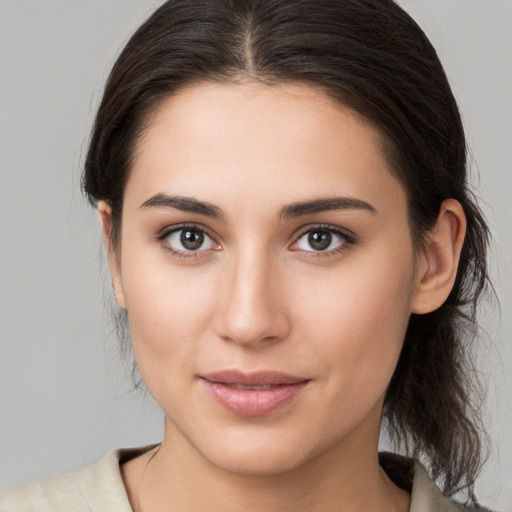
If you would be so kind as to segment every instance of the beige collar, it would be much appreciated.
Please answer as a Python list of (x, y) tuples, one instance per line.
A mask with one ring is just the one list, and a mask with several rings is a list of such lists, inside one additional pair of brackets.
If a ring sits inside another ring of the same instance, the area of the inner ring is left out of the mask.
[[(54, 512), (64, 510), (72, 510), (76, 512), (103, 512), (107, 511), (124, 512), (133, 512), (129, 502), (120, 471), (120, 464), (138, 456), (157, 445), (138, 448), (113, 450), (98, 462), (85, 467), (77, 471), (49, 478), (21, 486), (10, 491), (0, 494), (0, 511), (5, 512)], [(401, 487), (412, 492), (410, 512), (459, 512), (465, 509), (445, 496), (431, 479), (423, 466), (416, 462), (390, 453), (381, 453), (379, 459), (381, 465), (392, 480)]]

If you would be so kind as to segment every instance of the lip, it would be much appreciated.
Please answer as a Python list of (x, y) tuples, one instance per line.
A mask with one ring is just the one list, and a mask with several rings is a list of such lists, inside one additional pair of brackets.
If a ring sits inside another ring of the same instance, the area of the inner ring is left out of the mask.
[(286, 405), (299, 395), (304, 388), (310, 381), (310, 379), (292, 376), (283, 373), (272, 371), (261, 371), (250, 373), (246, 373), (236, 370), (227, 370), (201, 376), (207, 390), (215, 401), (229, 411), (237, 415), (253, 417), (266, 415)]

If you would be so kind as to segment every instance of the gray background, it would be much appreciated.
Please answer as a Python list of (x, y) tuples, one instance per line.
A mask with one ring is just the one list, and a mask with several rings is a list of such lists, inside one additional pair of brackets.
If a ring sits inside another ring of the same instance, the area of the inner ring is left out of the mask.
[[(160, 441), (163, 416), (151, 399), (130, 392), (130, 381), (120, 359), (104, 305), (111, 293), (101, 252), (97, 215), (84, 203), (79, 190), (80, 168), (90, 125), (104, 79), (118, 51), (134, 29), (161, 1), (152, 0), (0, 0), (0, 490), (37, 478), (69, 470), (101, 458), (109, 449)], [(512, 0), (404, 0), (400, 1), (426, 31), (439, 52), (461, 106), (479, 178), (474, 179), (475, 187), (486, 202), (484, 206), (495, 238), (491, 267), (502, 308), (501, 320), (496, 305), (489, 306), (481, 318), (488, 335), (482, 343), (480, 359), (483, 373), (490, 379), (487, 412), (493, 446), (491, 457), (477, 487), (483, 503), (503, 511), (512, 511), (512, 351), (510, 341), (512, 330), (512, 152)]]

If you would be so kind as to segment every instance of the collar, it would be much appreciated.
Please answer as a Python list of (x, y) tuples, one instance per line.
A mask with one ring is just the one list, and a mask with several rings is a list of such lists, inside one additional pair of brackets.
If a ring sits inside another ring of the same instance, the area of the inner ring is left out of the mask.
[(411, 501), (410, 512), (459, 512), (465, 510), (459, 505), (444, 495), (439, 488), (431, 478), (423, 465), (417, 461), (393, 453), (385, 452), (379, 453), (379, 463), (392, 481), (401, 488), (411, 493)]

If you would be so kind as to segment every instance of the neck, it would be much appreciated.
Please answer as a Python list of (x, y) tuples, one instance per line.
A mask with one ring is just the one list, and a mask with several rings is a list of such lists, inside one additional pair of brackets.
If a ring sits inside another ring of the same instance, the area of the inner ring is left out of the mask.
[(140, 483), (136, 512), (144, 512), (182, 510), (204, 510), (228, 512), (244, 510), (248, 512), (265, 510), (269, 512), (298, 511), (319, 511), (332, 510), (404, 512), (409, 509), (409, 495), (394, 485), (379, 465), (377, 448), (378, 441), (355, 446), (352, 440), (334, 450), (320, 454), (297, 467), (285, 472), (263, 475), (240, 474), (215, 465), (200, 455), (176, 430), (173, 426), (166, 422), (164, 439), (160, 448), (152, 457), (146, 467)]

